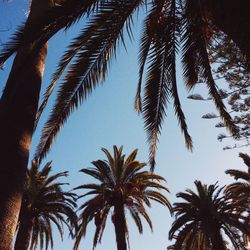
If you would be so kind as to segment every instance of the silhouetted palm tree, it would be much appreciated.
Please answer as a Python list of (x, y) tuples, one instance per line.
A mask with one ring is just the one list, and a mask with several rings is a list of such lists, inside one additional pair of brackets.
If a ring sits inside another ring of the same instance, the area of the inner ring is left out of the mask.
[[(250, 157), (246, 154), (240, 153), (239, 155), (244, 161), (244, 162), (248, 168), (247, 172), (239, 170), (233, 169), (227, 170), (226, 173), (233, 177), (237, 182), (231, 184), (227, 186), (226, 191), (226, 195), (227, 195), (231, 198), (238, 201), (239, 202), (243, 202), (249, 203), (250, 201)], [(242, 181), (238, 181), (239, 178)]]
[[(13, 215), (17, 213), (20, 207), (24, 177), (27, 166), (29, 151), (39, 96), (41, 80), (46, 52), (46, 42), (58, 31), (63, 28), (67, 28), (77, 21), (87, 13), (89, 18), (86, 26), (72, 44), (64, 55), (52, 82), (48, 89), (37, 117), (39, 117), (56, 83), (68, 65), (73, 61), (61, 86), (54, 110), (44, 129), (43, 138), (36, 153), (39, 159), (43, 158), (48, 151), (55, 137), (71, 112), (79, 105), (106, 75), (110, 59), (114, 56), (118, 43), (124, 43), (124, 29), (131, 35), (133, 17), (140, 11), (147, 9), (144, 23), (139, 60), (140, 65), (138, 91), (136, 97), (136, 109), (143, 114), (150, 144), (150, 158), (152, 169), (154, 166), (156, 146), (169, 99), (173, 99), (175, 111), (188, 148), (192, 149), (192, 141), (188, 131), (178, 95), (176, 79), (176, 53), (181, 47), (183, 52), (184, 75), (188, 89), (192, 89), (197, 81), (198, 74), (202, 76), (226, 126), (233, 132), (237, 131), (221, 100), (212, 76), (207, 51), (208, 35), (213, 28), (214, 24), (231, 37), (250, 61), (249, 0), (241, 0), (240, 4), (232, 0), (154, 0), (150, 1), (136, 0), (119, 1), (115, 0), (50, 0), (38, 1), (31, 1), (41, 15), (37, 15), (32, 11), (25, 28), (21, 28), (14, 38), (1, 53), (0, 60), (0, 66), (15, 52), (19, 52), (12, 69), (10, 76), (0, 103), (0, 140), (1, 191), (0, 210), (0, 243), (5, 244), (7, 238), (13, 238), (16, 221)], [(141, 101), (142, 78), (145, 65), (148, 65), (147, 70), (145, 88), (145, 95)], [(12, 193), (19, 194), (11, 197)], [(48, 9), (44, 14), (44, 9)]]
[(165, 178), (142, 169), (147, 165), (136, 160), (137, 150), (134, 150), (125, 160), (125, 155), (122, 154), (122, 146), (118, 149), (115, 145), (113, 157), (106, 148), (101, 149), (106, 155), (108, 160), (99, 160), (92, 162), (93, 168), (82, 169), (81, 172), (90, 175), (100, 182), (82, 185), (75, 189), (88, 189), (88, 192), (79, 197), (83, 197), (93, 195), (93, 197), (80, 206), (81, 213), (79, 217), (78, 230), (76, 236), (75, 249), (77, 249), (83, 236), (86, 234), (87, 225), (94, 219), (96, 228), (93, 245), (94, 249), (99, 240), (100, 243), (108, 215), (113, 208), (112, 220), (115, 228), (117, 247), (118, 250), (127, 250), (126, 236), (128, 238), (128, 230), (125, 213), (125, 209), (129, 211), (140, 233), (144, 232), (141, 220), (141, 216), (146, 220), (152, 230), (152, 223), (150, 218), (145, 209), (145, 205), (151, 207), (151, 200), (155, 201), (167, 207), (171, 212), (171, 206), (167, 198), (158, 191), (162, 189), (168, 191), (168, 189), (159, 183)]
[[(172, 249), (179, 249), (186, 250), (197, 249), (220, 250), (227, 249), (225, 240), (229, 240), (233, 246), (235, 250), (239, 250), (246, 249), (244, 245), (243, 234), (250, 236), (250, 223), (249, 216), (246, 214), (237, 212), (240, 207), (231, 200), (226, 197), (221, 195), (222, 188), (218, 189), (218, 184), (206, 186), (199, 181), (195, 181), (195, 185), (197, 189), (197, 193), (196, 193), (189, 189), (184, 192), (178, 193), (177, 197), (181, 198), (185, 201), (174, 203), (174, 209), (176, 218), (169, 233), (169, 239), (174, 239), (175, 241)], [(196, 248), (197, 241), (201, 244), (202, 248)]]
[(75, 201), (77, 196), (71, 192), (64, 192), (61, 187), (67, 183), (58, 182), (58, 178), (67, 176), (67, 172), (62, 172), (52, 175), (51, 172), (51, 162), (48, 162), (41, 170), (34, 160), (31, 167), (28, 171), (26, 181), (23, 199), (18, 224), (17, 235), (15, 245), (15, 250), (29, 250), (36, 249), (39, 242), (41, 249), (48, 249), (49, 243), (53, 249), (53, 236), (52, 223), (56, 227), (63, 240), (63, 223), (67, 226), (72, 236), (75, 228), (76, 228), (77, 217), (74, 211), (76, 205)]

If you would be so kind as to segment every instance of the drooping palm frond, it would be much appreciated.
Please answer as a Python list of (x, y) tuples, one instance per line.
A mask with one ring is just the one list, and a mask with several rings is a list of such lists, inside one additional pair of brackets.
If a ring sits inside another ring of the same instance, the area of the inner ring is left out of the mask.
[[(188, 250), (193, 249), (197, 250), (200, 249), (208, 250), (217, 249), (227, 249), (225, 245), (225, 239), (223, 239), (224, 233), (227, 237), (226, 240), (230, 240), (235, 249), (240, 250), (245, 249), (245, 244), (242, 236), (250, 234), (249, 225), (250, 221), (247, 214), (243, 212), (245, 208), (242, 204), (236, 203), (226, 197), (221, 195), (222, 188), (218, 189), (218, 184), (207, 186), (196, 180), (195, 184), (197, 189), (197, 194), (191, 190), (186, 190), (186, 192), (178, 193), (177, 197), (181, 198), (185, 201), (174, 203), (174, 210), (176, 218), (169, 233), (169, 239), (174, 239), (175, 243), (171, 247), (174, 249)], [(196, 247), (199, 242), (201, 248)]]
[(39, 242), (39, 244), (41, 249), (48, 249), (50, 244), (53, 249), (53, 238), (52, 225), (53, 223), (59, 232), (62, 239), (63, 239), (63, 225), (66, 225), (72, 237), (73, 237), (76, 226), (77, 217), (74, 211), (76, 206), (76, 195), (71, 192), (64, 192), (61, 187), (67, 183), (56, 182), (59, 178), (67, 176), (67, 172), (63, 172), (51, 175), (51, 162), (49, 162), (40, 170), (37, 162), (33, 161), (31, 167), (28, 171), (27, 176), (19, 219), (17, 231), (17, 240), (19, 240), (19, 234), (22, 235), (22, 223), (30, 223), (31, 227), (29, 230), (31, 231), (29, 249), (36, 249)]
[[(79, 208), (80, 213), (78, 224), (79, 224), (74, 248), (76, 250), (78, 249), (81, 239), (85, 236), (88, 224), (93, 220), (95, 221), (96, 229), (93, 244), (93, 248), (95, 248), (97, 243), (101, 241), (102, 235), (105, 228), (107, 217), (110, 211), (113, 210), (112, 220), (115, 225), (117, 216), (114, 212), (116, 208), (120, 204), (129, 211), (138, 229), (139, 233), (143, 233), (142, 217), (144, 218), (152, 230), (152, 222), (145, 208), (144, 203), (150, 208), (151, 204), (150, 199), (168, 207), (171, 212), (171, 206), (167, 198), (159, 192), (162, 188), (167, 191), (169, 190), (159, 182), (164, 180), (164, 177), (145, 171), (141, 171), (145, 164), (141, 163), (136, 160), (137, 150), (134, 150), (126, 159), (122, 152), (122, 146), (118, 149), (115, 145), (113, 157), (107, 149), (102, 149), (108, 160), (100, 160), (92, 162), (93, 167), (80, 170), (82, 172), (91, 176), (97, 180), (98, 184), (85, 184), (77, 187), (75, 190), (89, 190), (84, 194), (79, 196), (79, 198), (90, 196), (91, 198), (85, 201)], [(125, 231), (128, 241), (128, 228), (125, 217)]]
[[(145, 127), (148, 133), (148, 140), (150, 144), (150, 162), (152, 170), (154, 169), (156, 148), (158, 139), (167, 107), (167, 103), (170, 97), (173, 98), (175, 111), (182, 130), (185, 136), (186, 144), (190, 150), (192, 147), (192, 141), (187, 129), (184, 114), (181, 108), (180, 101), (178, 95), (176, 79), (176, 54), (178, 50), (178, 45), (177, 32), (179, 21), (176, 12), (176, 1), (155, 1), (151, 11), (146, 18), (143, 34), (141, 40), (141, 45), (139, 57), (140, 65), (138, 88), (135, 103), (136, 108), (139, 112), (142, 109), (143, 114), (145, 123)], [(143, 73), (146, 62), (148, 63), (144, 97), (142, 103), (142, 108), (141, 107), (141, 89)]]
[(223, 121), (226, 126), (232, 134), (237, 134), (237, 128), (228, 112), (227, 112), (213, 78), (211, 68), (207, 51), (207, 41), (205, 31), (207, 25), (206, 17), (206, 13), (200, 2), (193, 0), (187, 0), (186, 3), (185, 10), (183, 14), (182, 24), (182, 28), (185, 30), (182, 35), (183, 47), (184, 54), (183, 55), (184, 70), (184, 74), (187, 80), (187, 87), (192, 88), (197, 82), (197, 75), (200, 74), (202, 78), (205, 82), (207, 86), (210, 95), (214, 101), (215, 105), (218, 110)]
[[(76, 46), (77, 48), (76, 60), (70, 66), (66, 74), (65, 79), (61, 85), (58, 95), (57, 100), (50, 117), (44, 128), (41, 140), (36, 153), (36, 157), (40, 160), (44, 157), (50, 148), (52, 142), (71, 112), (82, 102), (83, 102), (96, 86), (99, 82), (104, 80), (107, 73), (109, 63), (116, 51), (117, 44), (123, 41), (123, 30), (130, 25), (134, 13), (138, 8), (142, 2), (142, 0), (133, 0), (135, 1), (113, 2), (104, 3), (100, 12), (95, 15), (90, 21), (88, 26), (83, 31), (82, 35), (79, 36), (71, 46), (71, 48)], [(60, 73), (71, 60), (72, 51), (70, 49), (65, 55), (62, 62), (59, 67), (58, 74), (56, 72), (55, 79), (57, 79)]]
[[(100, 0), (65, 0), (60, 5), (51, 8), (35, 21), (27, 24), (15, 37), (3, 52), (0, 58), (0, 63), (5, 61), (15, 50), (28, 43), (33, 43), (33, 50), (37, 49), (60, 29), (67, 28), (84, 16), (86, 17), (85, 26), (80, 35), (76, 37), (63, 56), (48, 88), (38, 112), (36, 125), (47, 102), (58, 81), (64, 73), (66, 73), (59, 90), (56, 104), (44, 128), (41, 142), (36, 152), (36, 156), (40, 162), (49, 150), (54, 139), (72, 111), (80, 105), (98, 84), (102, 82), (107, 74), (109, 64), (116, 53), (116, 48), (120, 43), (125, 44), (126, 39), (123, 33), (127, 31), (127, 37), (132, 37), (131, 27), (133, 22), (132, 18), (134, 13), (146, 6), (146, 17), (144, 21), (139, 57), (139, 80), (135, 103), (136, 111), (142, 112), (150, 146), (150, 157), (151, 168), (154, 169), (157, 144), (167, 109), (168, 101), (173, 101), (174, 109), (181, 129), (184, 135), (187, 148), (192, 149), (192, 141), (187, 128), (184, 114), (182, 110), (178, 93), (176, 78), (176, 56), (181, 46), (182, 52), (182, 60), (186, 85), (189, 90), (194, 87), (199, 76), (204, 80), (226, 127), (235, 135), (237, 130), (221, 99), (221, 96), (212, 77), (210, 64), (207, 52), (208, 41), (206, 31), (213, 20), (209, 20), (205, 5), (199, 1), (193, 0), (180, 1), (172, 0), (157, 0), (153, 1), (137, 0), (130, 1)], [(145, 82), (144, 95), (141, 99), (142, 84), (145, 73)]]
[[(38, 122), (43, 111), (47, 104), (48, 100), (50, 97), (52, 93), (55, 88), (58, 81), (61, 77), (67, 67), (82, 48), (84, 47), (95, 31), (99, 31), (98, 30), (103, 24), (99, 16), (99, 20), (95, 22), (91, 22), (94, 24), (91, 28), (86, 31), (88, 29), (83, 29), (79, 36), (76, 37), (68, 48), (63, 55), (59, 62), (58, 68), (57, 69), (53, 75), (52, 80), (50, 84), (47, 88), (42, 102), (38, 110), (36, 117), (36, 122), (35, 127), (37, 126)], [(85, 11), (90, 12), (90, 9), (99, 9), (99, 4), (103, 5), (104, 4), (104, 0), (103, 3), (98, 3), (98, 1), (95, 1), (91, 0), (91, 4), (87, 5)]]

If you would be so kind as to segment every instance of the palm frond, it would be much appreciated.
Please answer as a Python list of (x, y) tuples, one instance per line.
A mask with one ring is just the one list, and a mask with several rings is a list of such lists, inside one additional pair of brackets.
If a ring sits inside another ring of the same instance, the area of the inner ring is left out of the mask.
[[(204, 24), (205, 26), (203, 15), (203, 9), (200, 3), (192, 1), (187, 1), (184, 21), (183, 20), (184, 26), (188, 30), (185, 34), (183, 39), (186, 43), (184, 45), (185, 51), (189, 56), (189, 51), (192, 50), (191, 54), (192, 53), (196, 55), (196, 59), (195, 60), (195, 56), (190, 57), (192, 61), (194, 70), (196, 63), (199, 68), (199, 72), (206, 84), (210, 95), (213, 99), (216, 107), (219, 112), (222, 119), (225, 125), (229, 130), (232, 134), (236, 134), (238, 130), (236, 126), (233, 122), (231, 117), (227, 111), (225, 105), (224, 105), (219, 92), (217, 88), (216, 84), (213, 78), (211, 68), (207, 51), (207, 42), (203, 30)], [(184, 75), (186, 74), (187, 78), (193, 78), (194, 73), (190, 72), (190, 66), (187, 62), (184, 71)], [(193, 87), (192, 80), (188, 80), (188, 84), (189, 88)], [(187, 55), (184, 54), (187, 61)]]
[[(64, 123), (67, 119), (71, 112), (81, 104), (99, 83), (99, 82), (104, 80), (107, 72), (111, 57), (115, 54), (116, 48), (119, 41), (123, 40), (123, 31), (133, 14), (140, 5), (142, 0), (121, 2), (108, 2), (103, 4), (100, 12), (95, 15), (89, 22), (85, 31), (87, 35), (97, 23), (101, 24), (88, 40), (88, 41), (79, 51), (74, 62), (67, 71), (65, 79), (61, 85), (56, 103), (48, 120), (44, 127), (41, 139), (36, 152), (36, 157), (41, 161), (48, 152), (55, 137)], [(79, 43), (82, 41), (76, 41)]]

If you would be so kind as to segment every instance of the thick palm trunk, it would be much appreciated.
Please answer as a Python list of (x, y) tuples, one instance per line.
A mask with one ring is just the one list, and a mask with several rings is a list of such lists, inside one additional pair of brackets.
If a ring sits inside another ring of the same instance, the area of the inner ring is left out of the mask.
[(28, 250), (29, 245), (32, 231), (32, 219), (28, 217), (25, 218), (24, 217), (20, 224), (17, 235), (15, 243), (15, 245), (14, 249), (17, 250)]
[[(37, 109), (46, 54), (47, 52), (47, 45), (45, 44), (30, 57), (28, 64), (26, 59), (27, 55), (32, 49), (32, 44), (29, 44), (19, 50), (14, 61), (7, 83), (0, 102), (0, 192), (0, 250), (12, 250), (12, 241), (14, 236), (22, 198), (24, 178), (27, 166), (32, 135), (35, 117)], [(47, 8), (51, 0), (33, 0), (29, 17), (27, 23), (31, 22)], [(25, 66), (20, 71), (20, 66), (24, 64), (26, 62)]]
[(116, 237), (117, 246), (117, 250), (127, 250), (126, 237), (126, 224), (125, 217), (124, 206), (122, 202), (117, 202), (114, 207), (114, 214), (115, 212), (114, 222)]
[(209, 10), (212, 15), (215, 24), (225, 33), (230, 36), (238, 46), (242, 52), (246, 56), (249, 68), (250, 68), (250, 1), (248, 0), (235, 1), (235, 0), (212, 0), (208, 1), (209, 5)]

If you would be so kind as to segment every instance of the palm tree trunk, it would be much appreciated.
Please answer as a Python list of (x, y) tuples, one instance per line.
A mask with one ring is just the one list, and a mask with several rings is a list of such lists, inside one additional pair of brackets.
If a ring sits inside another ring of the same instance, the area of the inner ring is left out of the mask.
[(25, 217), (27, 218), (23, 218), (23, 220), (21, 220), (18, 231), (15, 243), (15, 245), (14, 249), (17, 250), (28, 250), (29, 245), (32, 231), (32, 219), (29, 217)]
[(212, 236), (212, 240), (213, 250), (226, 250), (226, 249), (222, 236), (220, 232), (220, 230), (215, 228)]
[(209, 4), (209, 11), (211, 14), (215, 24), (225, 33), (231, 37), (238, 46), (244, 55), (246, 56), (249, 68), (250, 70), (250, 1), (248, 0), (234, 1), (236, 0), (212, 0)]
[[(24, 180), (27, 167), (35, 117), (37, 109), (42, 78), (47, 50), (47, 44), (42, 45), (39, 50), (35, 51), (27, 64), (27, 55), (32, 49), (32, 44), (29, 44), (19, 50), (14, 61), (7, 83), (0, 101), (0, 179), (0, 250), (12, 250), (12, 241), (14, 236), (22, 198)], [(52, 0), (32, 0), (31, 11), (27, 23), (31, 22), (47, 8)], [(24, 61), (26, 63), (25, 67), (20, 68), (24, 65)]]
[(126, 225), (124, 208), (124, 204), (121, 202), (117, 202), (114, 207), (114, 212), (115, 216), (114, 218), (114, 222), (116, 237), (117, 246), (117, 250), (127, 250), (126, 235)]

